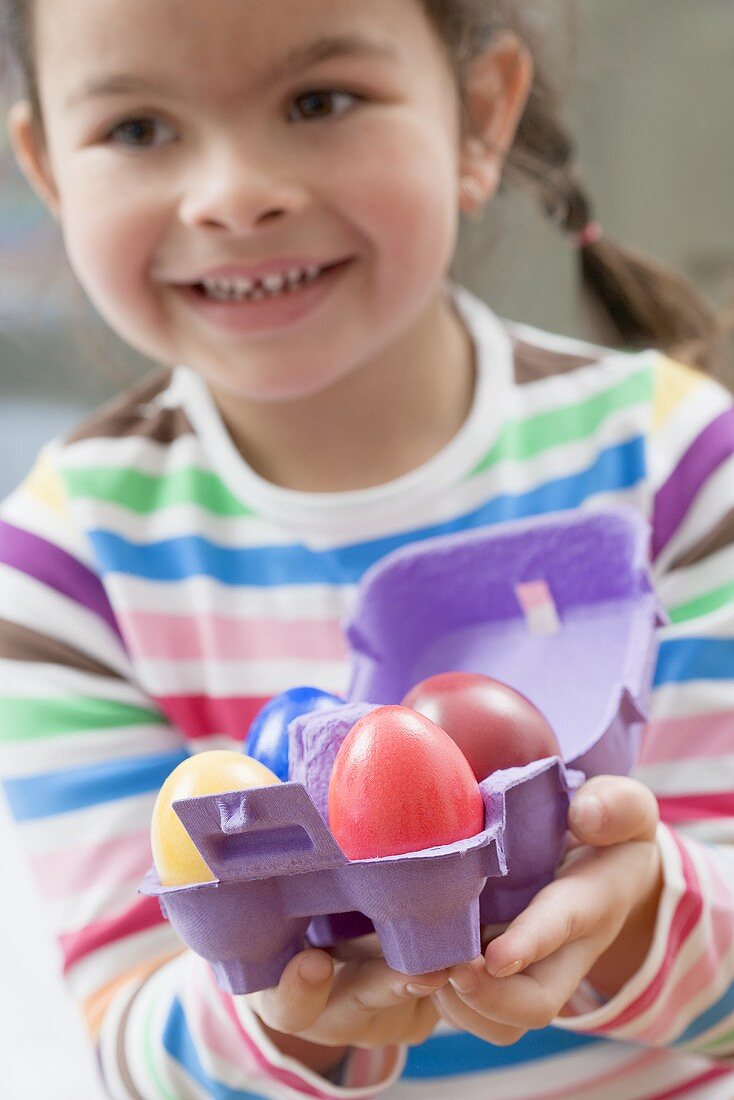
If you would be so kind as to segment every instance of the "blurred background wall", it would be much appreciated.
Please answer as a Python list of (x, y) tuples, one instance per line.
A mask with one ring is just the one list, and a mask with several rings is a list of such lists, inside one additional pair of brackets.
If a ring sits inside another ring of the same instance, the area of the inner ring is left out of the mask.
[[(582, 24), (577, 83), (571, 104), (581, 159), (597, 213), (608, 232), (680, 268), (718, 307), (734, 299), (734, 0), (581, 0)], [(3, 127), (0, 131), (0, 496), (5, 495), (27, 470), (39, 446), (149, 367), (95, 320), (65, 268), (58, 230), (21, 180), (10, 159)], [(0, 1095), (25, 1100), (45, 1095), (64, 1100), (96, 1095), (78, 1021), (64, 1007), (60, 985), (51, 978), (55, 954), (16, 851), (0, 842), (0, 877), (4, 893), (0, 915)], [(604, 341), (606, 335), (580, 300), (577, 289), (577, 256), (526, 196), (510, 192), (496, 201), (485, 224), (462, 237), (461, 255), (455, 273), (503, 315), (552, 330)], [(7, 833), (0, 804), (0, 835)], [(734, 382), (734, 355), (728, 377)]]

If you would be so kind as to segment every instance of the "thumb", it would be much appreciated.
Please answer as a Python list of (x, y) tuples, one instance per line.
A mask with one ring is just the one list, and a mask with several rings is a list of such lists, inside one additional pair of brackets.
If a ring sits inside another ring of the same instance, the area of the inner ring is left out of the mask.
[(326, 951), (308, 950), (297, 955), (289, 961), (282, 974), (278, 986), (253, 995), (253, 1008), (266, 1025), (281, 1033), (296, 1034), (312, 1026), (323, 1012), (331, 994), (333, 974), (333, 963)]
[(602, 847), (637, 840), (649, 841), (654, 840), (659, 819), (659, 811), (657, 801), (652, 791), (643, 784), (627, 777), (611, 776), (596, 776), (581, 787), (572, 801), (569, 811), (568, 824), (574, 835), (583, 843)]

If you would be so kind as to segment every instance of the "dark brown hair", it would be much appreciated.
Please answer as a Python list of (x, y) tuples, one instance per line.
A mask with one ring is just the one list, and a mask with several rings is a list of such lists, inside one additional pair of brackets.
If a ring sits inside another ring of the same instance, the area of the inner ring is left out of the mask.
[[(562, 114), (562, 92), (547, 55), (547, 20), (538, 17), (543, 9), (531, 0), (419, 0), (445, 47), (461, 92), (468, 66), (499, 30), (510, 30), (523, 40), (532, 53), (535, 67), (534, 85), (513, 146), (506, 160), (505, 176), (532, 190), (546, 212), (567, 234), (581, 233), (594, 219), (594, 210), (576, 159), (574, 143), (565, 126)], [(722, 348), (722, 329), (713, 310), (683, 277), (630, 247), (620, 245), (604, 235), (579, 249), (584, 284), (611, 320), (623, 346), (630, 348), (656, 347), (679, 360), (710, 371), (717, 371)], [(0, 0), (2, 38), (9, 44), (12, 59), (17, 63), (39, 134), (44, 130), (33, 56), (33, 0)]]

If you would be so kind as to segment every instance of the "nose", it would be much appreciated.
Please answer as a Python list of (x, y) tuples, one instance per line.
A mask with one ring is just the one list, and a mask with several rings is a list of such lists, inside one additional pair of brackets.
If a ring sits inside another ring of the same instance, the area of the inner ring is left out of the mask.
[(265, 225), (276, 222), (303, 210), (309, 202), (308, 191), (302, 183), (284, 177), (283, 173), (257, 166), (245, 155), (230, 155), (200, 162), (193, 177), (189, 179), (179, 205), (179, 218), (188, 227), (221, 229), (237, 235), (246, 235)]

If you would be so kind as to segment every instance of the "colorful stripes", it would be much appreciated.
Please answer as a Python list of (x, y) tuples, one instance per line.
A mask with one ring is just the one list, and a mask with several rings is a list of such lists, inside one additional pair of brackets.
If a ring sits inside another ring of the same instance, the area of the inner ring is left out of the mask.
[(709, 1030), (734, 1013), (734, 983), (728, 987), (723, 996), (691, 1023), (676, 1041), (676, 1045), (689, 1044), (701, 1034)]
[(63, 957), (63, 972), (67, 973), (75, 963), (102, 947), (116, 942), (165, 922), (157, 898), (149, 897), (141, 897), (123, 913), (114, 918), (89, 924), (78, 932), (61, 934), (58, 938)]
[[(327, 1097), (341, 1092), (278, 1055), (243, 1005), (215, 989), (210, 968), (186, 951), (161, 968), (161, 954), (177, 943), (155, 900), (138, 897), (134, 887), (149, 863), (149, 810), (162, 781), (190, 752), (225, 741), (236, 747), (273, 691), (290, 687), (296, 672), (329, 691), (349, 660), (339, 620), (364, 572), (396, 548), (436, 536), (572, 508), (621, 503), (655, 512), (654, 550), (682, 548), (675, 575), (661, 578), (674, 626), (663, 635), (640, 767), (656, 784), (665, 822), (695, 824), (704, 839), (734, 812), (723, 768), (731, 753), (734, 712), (734, 581), (726, 554), (734, 529), (727, 500), (715, 500), (724, 464), (734, 451), (734, 412), (711, 382), (656, 355), (611, 355), (524, 328), (520, 385), (503, 394), (505, 423), (467, 440), (463, 466), (454, 446), (452, 473), (401, 501), (394, 488), (364, 516), (332, 507), (323, 516), (304, 494), (295, 494), (293, 512), (243, 475), (222, 428), (162, 377), (46, 453), (42, 466), (14, 498), (0, 529), (2, 575), (0, 737), (7, 797), (31, 849), (30, 865), (55, 917), (68, 985), (82, 1001), (92, 1030), (119, 1027), (103, 1044), (112, 1082), (132, 1080), (146, 1096), (250, 1100), (261, 1095)], [(639, 980), (599, 1009), (527, 1035), (508, 1048), (444, 1030), (409, 1051), (403, 1078), (384, 1093), (387, 1100), (454, 1095), (459, 1100), (546, 1098), (664, 1100), (733, 1076), (731, 1070), (688, 1057), (693, 1050), (726, 1051), (734, 1030), (734, 987), (731, 983), (734, 892), (725, 865), (708, 868), (706, 847), (672, 836), (681, 872), (668, 894), (660, 931)], [(399, 1067), (391, 1049), (355, 1061), (343, 1084), (368, 1088)], [(495, 365), (497, 349), (488, 337), (480, 360)], [(675, 1052), (635, 1047), (676, 1039)], [(532, 619), (541, 589), (523, 593)], [(678, 431), (693, 404), (697, 414), (686, 430)], [(704, 559), (719, 551), (715, 569)]]
[(255, 716), (271, 696), (254, 697), (214, 697), (201, 694), (159, 697), (156, 701), (174, 725), (186, 730), (188, 737), (193, 740), (219, 734), (228, 735), (237, 741), (243, 739)]
[(682, 522), (700, 488), (722, 463), (734, 453), (734, 409), (728, 409), (707, 426), (683, 456), (673, 472), (656, 496), (653, 536), (653, 556), (655, 559), (670, 541)]
[[(650, 1096), (644, 1100), (674, 1100), (681, 1097), (690, 1097), (693, 1090), (701, 1089), (706, 1085), (732, 1076), (731, 1071), (724, 1067), (715, 1067), (687, 1080), (682, 1084)], [(705, 1093), (700, 1093), (701, 1100), (705, 1100)], [(716, 1093), (717, 1099), (720, 1094)]]
[(196, 616), (133, 611), (119, 613), (120, 625), (131, 646), (141, 658), (178, 661), (205, 660), (229, 661), (300, 659), (305, 651), (313, 660), (342, 661), (346, 659), (346, 644), (339, 621), (276, 620), (260, 617), (244, 619), (204, 613)]
[(252, 510), (239, 502), (213, 472), (193, 467), (158, 476), (142, 472), (130, 467), (79, 469), (71, 467), (64, 472), (64, 480), (71, 498), (83, 498), (111, 503), (135, 513), (147, 515), (159, 510), (184, 505), (195, 505), (211, 515), (230, 518), (252, 516)]
[(687, 938), (699, 922), (703, 908), (700, 886), (692, 861), (684, 845), (671, 833), (680, 853), (685, 889), (673, 916), (668, 933), (668, 940), (663, 961), (657, 973), (646, 989), (629, 1004), (614, 1018), (596, 1029), (599, 1033), (606, 1034), (622, 1028), (649, 1009), (657, 1000), (663, 989), (668, 975), (674, 964), (676, 958)]
[(471, 477), (484, 473), (499, 462), (510, 460), (520, 462), (536, 456), (546, 450), (588, 438), (614, 413), (650, 402), (653, 390), (653, 371), (648, 367), (604, 389), (583, 401), (566, 404), (536, 413), (522, 420), (510, 421), (502, 428), (496, 443), (479, 465), (472, 472)]
[(638, 1033), (637, 1039), (642, 1043), (661, 1045), (674, 1039), (679, 1032), (678, 1019), (682, 1007), (700, 1002), (721, 978), (721, 962), (731, 955), (734, 936), (734, 926), (729, 915), (730, 887), (705, 850), (697, 849), (695, 853), (701, 881), (701, 894), (706, 896), (706, 913), (695, 932), (687, 941), (676, 962), (670, 985), (670, 990), (662, 1010), (655, 1014), (651, 1024)]
[(6, 696), (0, 698), (0, 740), (9, 742), (53, 738), (87, 730), (94, 731), (115, 730), (120, 728), (141, 725), (163, 725), (164, 721), (160, 713), (152, 709), (128, 705), (117, 701), (91, 697), (27, 698)]
[(670, 622), (674, 624), (705, 616), (726, 607), (734, 601), (734, 581), (730, 584), (722, 585), (706, 593), (670, 609), (669, 614)]
[(692, 795), (668, 796), (657, 795), (662, 820), (671, 825), (700, 821), (734, 817), (734, 791), (698, 793)]
[(103, 802), (113, 802), (143, 793), (157, 791), (171, 771), (189, 755), (184, 749), (148, 757), (115, 760), (73, 770), (41, 773), (28, 778), (4, 780), (3, 786), (13, 815), (19, 822), (32, 821), (90, 807)]
[(734, 710), (725, 710), (689, 717), (658, 719), (646, 728), (638, 763), (643, 765), (664, 762), (679, 763), (688, 759), (710, 758), (715, 759), (731, 753), (734, 742)]
[(310, 551), (299, 545), (264, 546), (235, 549), (222, 547), (201, 536), (191, 536), (142, 544), (129, 541), (120, 535), (101, 530), (90, 531), (89, 535), (104, 574), (126, 574), (166, 583), (180, 582), (195, 576), (208, 576), (222, 584), (264, 586), (324, 584), (355, 584), (369, 567), (400, 546), (465, 529), (577, 507), (590, 496), (632, 488), (645, 474), (644, 439), (636, 438), (604, 450), (588, 468), (577, 474), (548, 482), (522, 495), (502, 494), (464, 516), (439, 524), (368, 542), (352, 544), (322, 552)]
[(671, 418), (676, 411), (680, 409), (693, 393), (702, 387), (703, 379), (699, 373), (685, 365), (661, 356), (656, 373), (653, 431), (656, 435)]
[(87, 842), (53, 852), (31, 856), (30, 863), (35, 878), (44, 896), (50, 900), (71, 897), (107, 884), (114, 886), (127, 883), (137, 887), (150, 866), (150, 828), (141, 831), (104, 840), (90, 836)]
[(600, 1046), (604, 1041), (594, 1037), (550, 1028), (545, 1028), (537, 1031), (529, 1031), (517, 1042), (508, 1046), (494, 1046), (467, 1032), (433, 1036), (418, 1046), (409, 1048), (403, 1076), (407, 1079), (420, 1080), (433, 1080), (494, 1069), (504, 1068), (556, 1056), (596, 1045)]
[(262, 1095), (244, 1089), (228, 1087), (205, 1072), (199, 1055), (190, 1033), (180, 1000), (176, 997), (171, 1004), (163, 1035), (163, 1045), (167, 1054), (178, 1062), (200, 1087), (206, 1090), (205, 1095), (221, 1100), (262, 1100)]
[(664, 641), (661, 645), (654, 681), (654, 687), (672, 683), (684, 683), (697, 680), (731, 680), (734, 669), (734, 639), (724, 639), (705, 637), (692, 637)]
[(48, 586), (103, 619), (113, 631), (118, 632), (116, 620), (103, 586), (98, 577), (75, 559), (51, 543), (0, 519), (0, 562), (30, 576)]
[[(237, 1041), (241, 1043), (256, 1066), (266, 1079), (277, 1081), (289, 1089), (310, 1097), (324, 1098), (329, 1095), (325, 1090), (315, 1088), (291, 1070), (273, 1064), (265, 1055), (243, 1023), (232, 999), (217, 989), (212, 980), (212, 993), (217, 998), (233, 1027)], [(250, 1026), (258, 1027), (257, 1023)]]
[(168, 954), (156, 959), (147, 960), (142, 964), (115, 976), (111, 981), (101, 986), (82, 1003), (82, 1012), (86, 1029), (91, 1039), (96, 1041), (111, 1002), (118, 993), (127, 985), (137, 979), (142, 981), (175, 955)]

